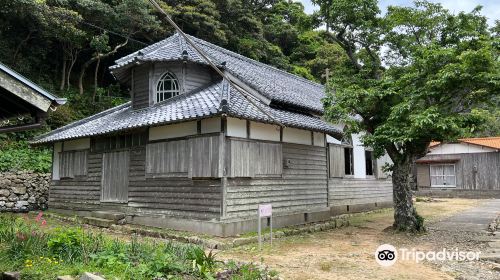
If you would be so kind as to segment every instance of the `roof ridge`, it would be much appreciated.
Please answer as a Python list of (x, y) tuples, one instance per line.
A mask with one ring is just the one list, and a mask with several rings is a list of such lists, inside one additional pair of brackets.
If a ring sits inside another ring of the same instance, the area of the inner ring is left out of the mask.
[(40, 135), (34, 138), (30, 143), (35, 143), (39, 140), (43, 138), (45, 138), (59, 132), (73, 127), (88, 121), (90, 121), (100, 117), (120, 110), (126, 107), (131, 105), (131, 101), (126, 102), (126, 103), (110, 108), (106, 110), (90, 116), (77, 121), (71, 123), (53, 130), (45, 134)]
[(320, 84), (299, 76), (278, 68), (271, 65), (266, 64), (245, 56), (219, 46), (196, 37), (189, 35), (185, 34), (190, 37), (195, 41), (199, 41), (198, 43), (204, 44), (208, 46), (216, 49), (234, 57), (236, 57), (251, 63), (268, 68), (275, 71), (280, 72), (301, 81), (306, 82), (310, 84), (315, 86), (324, 88), (324, 85)]

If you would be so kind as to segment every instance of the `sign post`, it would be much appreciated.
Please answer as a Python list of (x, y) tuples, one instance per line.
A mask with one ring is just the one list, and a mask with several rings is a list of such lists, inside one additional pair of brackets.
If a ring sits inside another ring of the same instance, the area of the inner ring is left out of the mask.
[(258, 208), (258, 230), (259, 246), (259, 250), (263, 249), (262, 248), (262, 227), (261, 222), (262, 218), (269, 217), (270, 219), (270, 236), (271, 246), (272, 244), (272, 205), (270, 204), (267, 204), (263, 205), (259, 205)]

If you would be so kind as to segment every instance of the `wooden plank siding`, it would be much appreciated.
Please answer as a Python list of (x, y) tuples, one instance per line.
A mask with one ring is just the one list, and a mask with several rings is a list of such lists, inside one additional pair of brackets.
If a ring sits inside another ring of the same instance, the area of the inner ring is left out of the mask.
[(171, 177), (150, 178), (146, 176), (145, 164), (146, 160), (146, 147), (132, 148), (130, 159), (129, 206), (133, 212), (150, 213), (154, 213), (189, 218), (207, 220), (219, 218), (221, 206), (221, 183), (220, 179), (213, 179), (193, 180), (186, 177), (181, 178)]
[[(427, 155), (421, 159), (438, 161), (435, 163), (439, 165), (439, 160), (456, 160), (455, 164), (456, 186), (457, 189), (472, 190), (500, 190), (500, 152), (490, 152), (486, 153), (454, 154)], [(419, 187), (429, 187), (431, 183), (425, 184), (426, 182), (418, 181), (424, 179), (422, 175), (416, 179)], [(417, 169), (429, 171), (429, 164), (417, 164)]]
[(330, 176), (331, 177), (341, 178), (345, 175), (345, 171), (344, 158), (345, 154), (344, 150), (344, 146), (330, 144), (329, 146)]
[(215, 136), (201, 137), (191, 138), (188, 140), (189, 152), (189, 168), (188, 177), (191, 178), (205, 177), (212, 178), (220, 177), (219, 167), (220, 145), (220, 136), (219, 135)]
[(69, 179), (53, 180), (49, 192), (49, 202), (51, 207), (62, 209), (83, 209), (87, 208), (86, 205), (94, 205), (100, 203), (101, 185), (102, 159), (102, 154), (98, 154), (88, 153), (87, 164), (87, 176), (75, 176), (75, 178)]
[(154, 176), (177, 177), (187, 177), (189, 166), (189, 148), (187, 140), (178, 140), (176, 141), (170, 141), (148, 144), (146, 150), (146, 173)]
[(132, 82), (132, 101), (133, 99), (132, 105), (134, 109), (138, 109), (148, 107), (150, 103), (149, 97), (150, 95), (149, 77), (150, 65), (144, 65), (136, 67), (133, 71)]
[(282, 143), (277, 143), (263, 142), (255, 140), (232, 139), (228, 142), (227, 165), (227, 169), (230, 171), (228, 177), (281, 177), (283, 170), (283, 158)]
[(331, 178), (329, 181), (329, 200), (331, 206), (351, 205), (383, 202), (392, 202), (393, 194), (392, 182), (389, 180), (361, 179), (351, 179)]
[[(277, 144), (282, 146), (282, 161), (287, 163), (287, 167), (282, 169), (282, 175), (274, 177), (232, 178), (228, 178), (227, 185), (227, 218), (244, 217), (252, 217), (256, 215), (259, 204), (272, 203), (274, 213), (294, 212), (307, 211), (312, 209), (327, 208), (327, 161), (326, 148), (313, 146), (284, 143), (283, 144)], [(247, 145), (231, 138), (230, 145), (226, 150), (229, 154), (236, 150), (234, 144), (239, 143), (243, 145)], [(234, 155), (228, 155), (229, 158), (234, 159)]]

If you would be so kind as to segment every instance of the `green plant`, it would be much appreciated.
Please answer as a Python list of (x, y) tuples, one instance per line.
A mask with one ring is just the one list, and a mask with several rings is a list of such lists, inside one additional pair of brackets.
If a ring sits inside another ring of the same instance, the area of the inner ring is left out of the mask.
[(201, 276), (207, 279), (214, 279), (213, 274), (218, 262), (215, 257), (215, 254), (211, 251), (207, 254), (204, 250), (198, 247), (193, 247), (193, 249), (188, 252), (187, 259), (192, 261), (192, 265), (194, 270)]
[(50, 171), (52, 159), (51, 149), (43, 148), (30, 148), (28, 142), (24, 140), (16, 141), (7, 140), (0, 142), (0, 171), (16, 171), (25, 170), (46, 173)]

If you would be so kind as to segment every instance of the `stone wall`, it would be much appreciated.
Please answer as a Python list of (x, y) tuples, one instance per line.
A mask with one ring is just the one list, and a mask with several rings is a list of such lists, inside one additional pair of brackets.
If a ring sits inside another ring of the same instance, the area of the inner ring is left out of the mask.
[(50, 180), (50, 174), (44, 174), (22, 171), (18, 172), (0, 172), (0, 212), (24, 212), (34, 210), (43, 210), (47, 208), (49, 190)]

